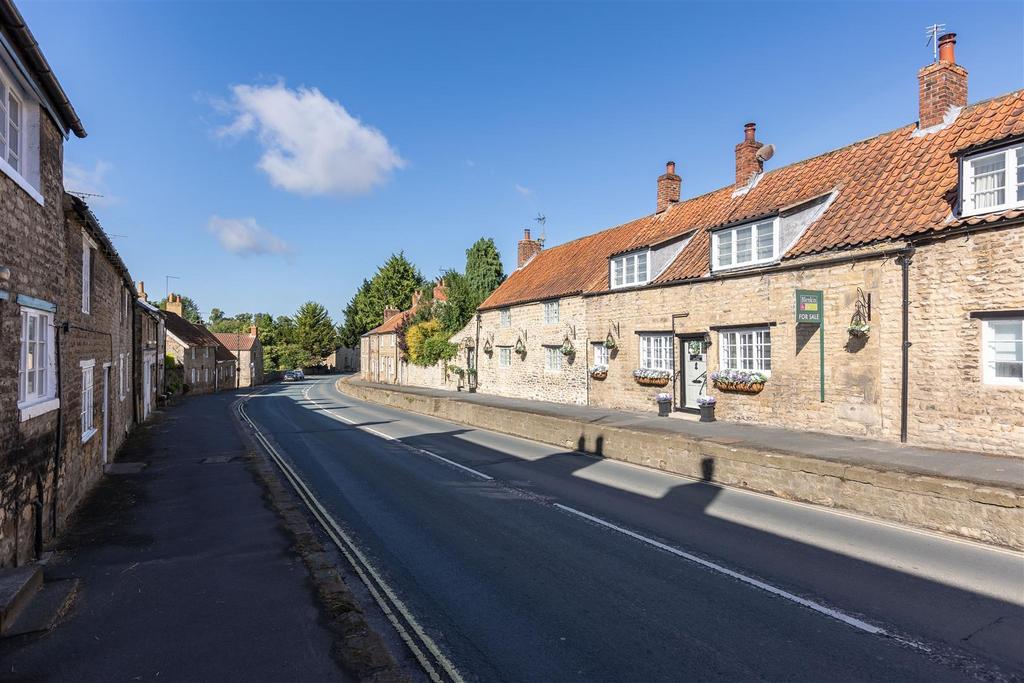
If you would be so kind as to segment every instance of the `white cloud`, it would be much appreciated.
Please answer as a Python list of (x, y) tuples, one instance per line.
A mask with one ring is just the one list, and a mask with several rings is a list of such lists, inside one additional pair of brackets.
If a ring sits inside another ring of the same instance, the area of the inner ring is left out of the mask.
[(476, 161), (475, 161), (471, 159), (466, 159), (464, 162), (465, 166), (469, 168), (473, 168), (477, 166)]
[(292, 251), (291, 247), (285, 242), (258, 224), (254, 218), (224, 218), (214, 215), (209, 219), (207, 227), (210, 232), (216, 235), (223, 247), (229, 252), (243, 256), (267, 254), (286, 254)]
[(514, 186), (516, 191), (522, 195), (522, 196), (527, 197), (532, 195), (532, 190), (529, 188), (521, 185), (517, 183)]
[(93, 168), (89, 169), (69, 161), (65, 161), (63, 172), (64, 187), (67, 192), (84, 195), (84, 199), (92, 206), (108, 206), (116, 202), (117, 198), (111, 194), (106, 181), (106, 175), (113, 167), (110, 163), (99, 160), (95, 162)]
[(392, 171), (403, 168), (406, 164), (382, 133), (349, 114), (340, 103), (327, 97), (316, 88), (289, 89), (282, 83), (265, 86), (236, 85), (231, 88), (232, 100), (217, 107), (234, 115), (233, 121), (217, 130), (219, 136), (241, 136), (254, 133), (264, 150), (257, 166), (269, 176), (273, 185), (301, 195), (349, 195), (365, 193), (386, 180)]

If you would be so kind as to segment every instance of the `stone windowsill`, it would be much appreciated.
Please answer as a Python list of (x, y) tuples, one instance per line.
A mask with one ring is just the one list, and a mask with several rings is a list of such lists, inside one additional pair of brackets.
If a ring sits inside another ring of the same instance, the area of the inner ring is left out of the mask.
[(47, 413), (57, 409), (60, 405), (60, 398), (52, 398), (30, 404), (24, 405), (19, 405), (20, 417), (20, 421), (24, 422), (30, 419)]

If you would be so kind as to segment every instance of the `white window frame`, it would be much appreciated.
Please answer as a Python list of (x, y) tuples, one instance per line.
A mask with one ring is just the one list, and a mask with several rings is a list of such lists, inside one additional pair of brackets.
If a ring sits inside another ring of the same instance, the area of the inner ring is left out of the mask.
[(558, 324), (560, 317), (560, 300), (553, 301), (548, 301), (543, 303), (544, 321), (545, 324)]
[[(713, 271), (734, 269), (775, 262), (779, 260), (780, 221), (778, 216), (772, 218), (746, 223), (713, 232), (711, 255)], [(737, 263), (737, 236), (738, 232), (745, 229), (751, 229), (751, 244), (750, 249), (751, 259), (741, 263)], [(767, 258), (758, 258), (758, 235), (762, 226), (770, 225), (772, 232), (772, 255)], [(720, 260), (720, 248), (722, 244), (727, 242), (731, 246), (730, 263), (724, 265)]]
[(502, 369), (511, 367), (512, 352), (513, 348), (510, 346), (498, 346), (498, 367)]
[(545, 372), (552, 373), (560, 373), (563, 367), (562, 362), (563, 355), (560, 346), (544, 346), (545, 352)]
[[(961, 164), (961, 215), (968, 216), (1002, 211), (1014, 208), (1024, 207), (1024, 198), (1018, 200), (1018, 186), (1024, 186), (1024, 168), (1018, 167), (1017, 150), (1024, 149), (1024, 141), (996, 150), (989, 150), (964, 157)], [(974, 202), (976, 192), (974, 188), (975, 178), (973, 167), (975, 163), (1000, 156), (1004, 156), (1004, 201), (999, 204), (982, 208), (975, 207)]]
[(194, 366), (191, 370), (191, 381), (192, 385), (196, 385), (198, 382), (198, 370)]
[[(609, 282), (612, 289), (645, 285), (652, 280), (650, 250), (644, 250), (609, 258)], [(640, 278), (640, 270), (641, 256), (643, 263), (644, 276)], [(632, 275), (629, 274), (632, 269)]]
[(82, 377), (80, 398), (81, 396), (80, 422), (82, 444), (86, 442), (98, 431), (94, 424), (95, 382), (95, 359), (80, 361), (80, 366)]
[(639, 335), (639, 368), (646, 369), (674, 371), (674, 358), (673, 337), (671, 333), (644, 333)]
[(592, 342), (593, 356), (593, 365), (609, 365), (609, 349), (604, 344), (604, 342)]
[[(60, 404), (56, 394), (55, 359), (55, 337), (53, 329), (54, 314), (50, 312), (22, 305), (20, 309), (21, 324), (19, 349), (17, 406), (20, 414), (20, 422), (57, 409)], [(32, 393), (28, 393), (28, 359), (30, 346), (34, 346), (33, 360), (38, 362), (33, 379), (34, 389)], [(35, 340), (29, 340), (29, 331), (32, 326), (35, 330)], [(35, 325), (29, 325), (29, 319), (35, 320)]]
[(1016, 324), (1020, 330), (1017, 344), (1024, 345), (1024, 319), (1016, 318), (987, 318), (982, 320), (982, 356), (983, 382), (988, 385), (1005, 386), (1024, 388), (1024, 379), (1009, 377), (998, 377), (995, 373), (995, 360), (992, 355), (994, 351), (992, 335), (992, 324)]
[(506, 328), (511, 326), (511, 308), (503, 308), (499, 310), (500, 318), (500, 327)]
[(90, 314), (91, 306), (91, 288), (92, 274), (91, 270), (92, 260), (92, 250), (97, 248), (95, 243), (83, 229), (82, 236), (82, 305), (81, 309), (84, 314)]
[[(760, 372), (767, 376), (771, 376), (771, 353), (772, 349), (771, 334), (771, 328), (767, 326), (758, 327), (742, 327), (719, 330), (719, 370), (741, 370), (751, 372)], [(763, 351), (767, 346), (767, 354)]]
[(195, 347), (192, 347), (191, 350), (191, 360), (195, 360), (196, 358), (196, 351)]

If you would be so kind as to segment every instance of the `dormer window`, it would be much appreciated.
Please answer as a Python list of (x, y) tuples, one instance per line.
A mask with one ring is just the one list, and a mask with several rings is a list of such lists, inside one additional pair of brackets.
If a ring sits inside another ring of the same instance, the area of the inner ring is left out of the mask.
[(713, 270), (722, 270), (772, 262), (778, 259), (779, 243), (779, 220), (777, 216), (769, 219), (717, 231), (712, 236)]
[(610, 261), (610, 280), (612, 289), (646, 284), (649, 280), (649, 250), (613, 257)]
[(993, 151), (987, 151), (965, 158), (963, 162), (961, 194), (962, 198), (962, 212), (965, 216), (998, 211), (1024, 206), (1024, 143)]

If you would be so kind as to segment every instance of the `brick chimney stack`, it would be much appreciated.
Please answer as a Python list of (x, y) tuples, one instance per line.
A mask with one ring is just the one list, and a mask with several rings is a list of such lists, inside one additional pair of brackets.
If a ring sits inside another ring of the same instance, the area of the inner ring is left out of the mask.
[(383, 311), (383, 318), (382, 323), (387, 321), (396, 315), (400, 313), (399, 309), (391, 307), (385, 307)]
[(183, 306), (180, 295), (176, 295), (171, 292), (165, 305), (165, 310), (169, 312), (177, 314), (179, 317), (183, 317)]
[(757, 158), (757, 152), (763, 145), (755, 140), (756, 124), (751, 122), (744, 125), (744, 140), (735, 147), (736, 158), (736, 186), (746, 185), (754, 174), (762, 172), (764, 163)]
[(925, 129), (942, 123), (948, 111), (953, 107), (964, 107), (967, 103), (967, 70), (955, 62), (956, 33), (947, 33), (938, 38), (939, 60), (923, 68), (918, 72), (919, 86), (919, 129)]
[(657, 212), (662, 212), (667, 209), (670, 204), (678, 203), (680, 199), (681, 185), (681, 178), (675, 172), (675, 161), (670, 161), (666, 163), (666, 172), (657, 179)]
[(144, 282), (139, 280), (137, 284), (138, 298), (144, 301), (148, 301), (148, 296), (144, 288)]
[(529, 228), (524, 228), (524, 234), (523, 239), (518, 242), (518, 254), (517, 269), (523, 267), (528, 261), (541, 252), (542, 248), (542, 243), (538, 240), (531, 239), (531, 233)]
[(251, 328), (250, 329), (249, 334), (252, 336), (257, 337), (258, 335), (258, 326), (254, 324), (249, 327)]

